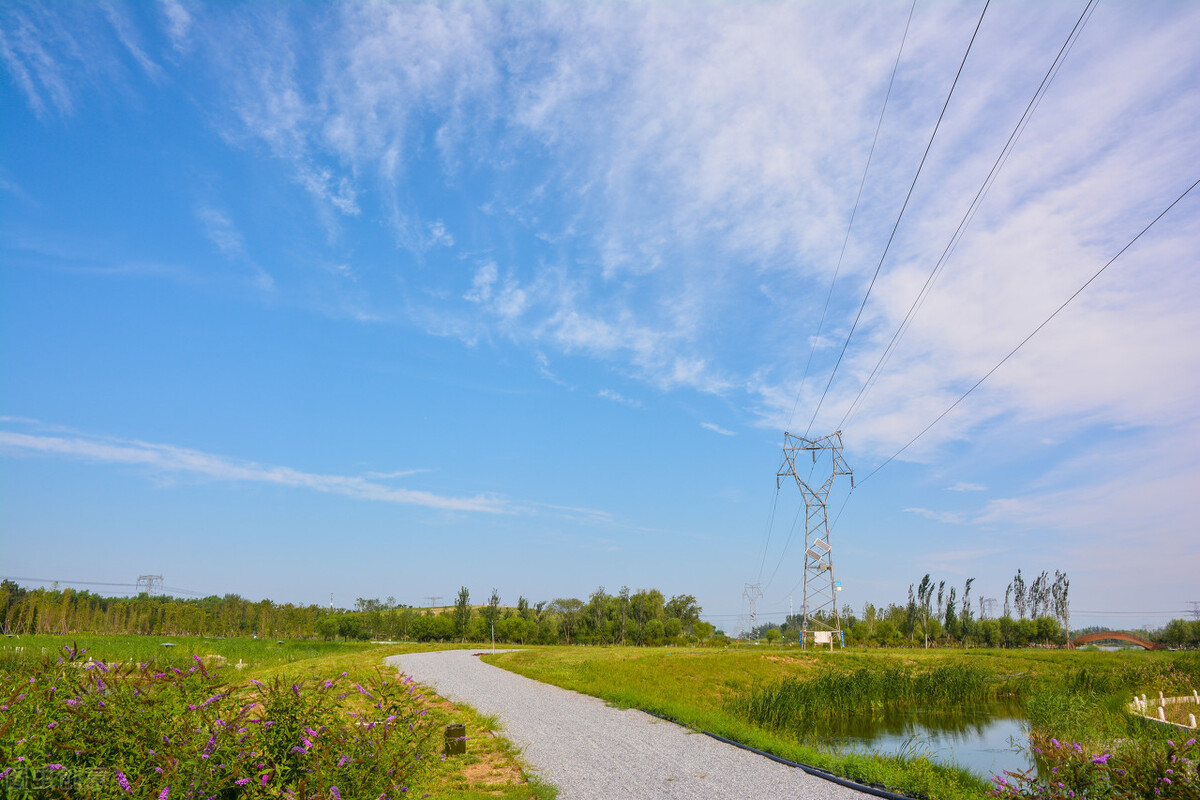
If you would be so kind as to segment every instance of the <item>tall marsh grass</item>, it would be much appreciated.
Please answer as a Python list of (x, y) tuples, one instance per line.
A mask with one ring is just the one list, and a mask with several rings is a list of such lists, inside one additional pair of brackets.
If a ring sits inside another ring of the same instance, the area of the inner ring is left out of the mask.
[(893, 666), (878, 669), (862, 668), (846, 673), (829, 673), (803, 678), (787, 678), (735, 696), (727, 702), (727, 710), (755, 725), (776, 730), (804, 733), (829, 720), (880, 715), (893, 711), (926, 706), (944, 708), (1020, 697), (1021, 680), (997, 680), (973, 665), (951, 664), (920, 671)]

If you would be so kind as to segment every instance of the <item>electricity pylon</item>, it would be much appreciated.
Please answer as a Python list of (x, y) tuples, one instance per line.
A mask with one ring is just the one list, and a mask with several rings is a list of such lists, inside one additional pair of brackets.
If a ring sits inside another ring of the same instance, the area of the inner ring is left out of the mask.
[[(805, 502), (806, 514), (802, 644), (809, 644), (810, 634), (817, 629), (840, 635), (841, 630), (837, 599), (838, 586), (834, 578), (827, 507), (828, 497), (837, 475), (848, 475), (853, 489), (853, 473), (843, 459), (841, 433), (838, 431), (817, 440), (786, 433), (783, 449), (785, 461), (777, 474), (777, 489), (781, 484), (781, 478), (793, 477)], [(808, 479), (802, 478), (797, 467), (797, 453), (810, 453), (813, 465)], [(820, 459), (823, 464), (828, 453), (828, 472), (821, 471), (822, 482), (814, 486), (810, 482)]]
[(135, 594), (140, 594), (144, 585), (144, 591), (149, 595), (153, 596), (159, 593), (155, 590), (161, 591), (163, 583), (163, 575), (139, 575), (135, 587)]
[(744, 597), (748, 602), (749, 608), (749, 634), (753, 637), (757, 622), (757, 600), (762, 597), (761, 585), (757, 583), (753, 584), (745, 584)]

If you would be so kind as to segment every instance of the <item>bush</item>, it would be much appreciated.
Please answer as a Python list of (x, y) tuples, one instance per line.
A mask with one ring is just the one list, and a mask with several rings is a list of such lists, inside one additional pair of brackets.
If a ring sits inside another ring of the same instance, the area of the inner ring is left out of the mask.
[(198, 658), (188, 670), (172, 667), (157, 671), (151, 663), (123, 665), (81, 660), (81, 652), (68, 647), (65, 657), (45, 660), (25, 676), (4, 675), (0, 733), (0, 785), (7, 798), (66, 796), (77, 798), (291, 798), (394, 797), (419, 780), (435, 760), (436, 729), (419, 707), (413, 685), (377, 674), (368, 686), (338, 687), (341, 679), (265, 685), (256, 681), (232, 687)]
[(1169, 740), (1165, 744), (1148, 742), (1128, 745), (1116, 752), (1091, 753), (1079, 743), (1066, 743), (1033, 733), (1031, 740), (1039, 762), (1040, 780), (1032, 772), (1010, 773), (994, 779), (993, 795), (1001, 797), (1043, 798), (1049, 800), (1069, 800), (1075, 798), (1135, 800), (1154, 797), (1189, 799), (1200, 798), (1200, 776), (1196, 770), (1200, 750), (1194, 737), (1180, 746)]

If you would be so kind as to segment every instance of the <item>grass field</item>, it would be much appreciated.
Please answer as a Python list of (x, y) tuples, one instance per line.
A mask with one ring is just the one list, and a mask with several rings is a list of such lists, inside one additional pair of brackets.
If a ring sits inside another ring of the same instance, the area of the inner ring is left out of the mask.
[[(830, 714), (869, 714), (900, 704), (952, 705), (965, 699), (1006, 698), (1023, 705), (1035, 728), (1064, 739), (1104, 747), (1116, 740), (1144, 740), (1164, 736), (1132, 721), (1122, 708), (1134, 692), (1187, 691), (1200, 683), (1200, 654), (1153, 652), (1118, 653), (1041, 650), (998, 651), (994, 650), (849, 650), (830, 653), (778, 647), (715, 649), (572, 648), (558, 647), (487, 656), (485, 660), (526, 676), (605, 699), (616, 705), (652, 711), (785, 757), (821, 767), (851, 778), (937, 798), (982, 797), (991, 787), (970, 773), (930, 762), (927, 758), (840, 755), (821, 748), (817, 734)], [(816, 715), (804, 694), (812, 686), (822, 687), (822, 712)]]
[[(37, 636), (0, 639), (0, 694), (14, 696), (43, 657), (62, 655), (64, 645), (86, 649), (85, 657), (111, 665), (140, 663), (153, 659), (154, 669), (190, 668), (198, 655), (218, 679), (232, 687), (248, 688), (256, 681), (269, 686), (278, 680), (285, 687), (292, 684), (317, 685), (332, 679), (348, 686), (371, 686), (380, 674), (393, 681), (394, 673), (381, 667), (384, 657), (401, 653), (428, 651), (442, 646), (423, 644), (373, 645), (368, 643), (328, 643), (324, 642), (124, 636)], [(528, 780), (517, 751), (497, 733), (499, 721), (479, 715), (468, 707), (454, 705), (423, 689), (421, 701), (439, 732), (450, 721), (465, 723), (470, 738), (466, 755), (451, 757), (442, 762), (405, 796), (421, 796), (426, 793), (452, 800), (547, 800), (555, 795), (554, 789)], [(352, 689), (340, 703), (341, 712), (370, 713), (361, 695)], [(0, 732), (0, 752), (12, 767), (20, 746)], [(175, 643), (175, 647), (161, 647), (163, 640)], [(36, 790), (32, 795), (10, 794), (4, 796), (37, 796)], [(11, 787), (0, 786), (3, 794)]]

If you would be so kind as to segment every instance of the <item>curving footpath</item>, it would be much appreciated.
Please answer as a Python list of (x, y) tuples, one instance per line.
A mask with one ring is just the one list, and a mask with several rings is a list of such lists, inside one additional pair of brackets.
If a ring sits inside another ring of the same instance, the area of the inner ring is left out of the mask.
[(558, 787), (560, 800), (635, 800), (725, 798), (732, 800), (860, 800), (868, 796), (635, 710), (623, 710), (608, 706), (604, 701), (526, 678), (486, 664), (466, 650), (394, 655), (384, 661), (450, 700), (468, 704), (484, 714), (495, 715), (504, 723), (504, 736), (521, 748), (525, 760), (541, 779)]

